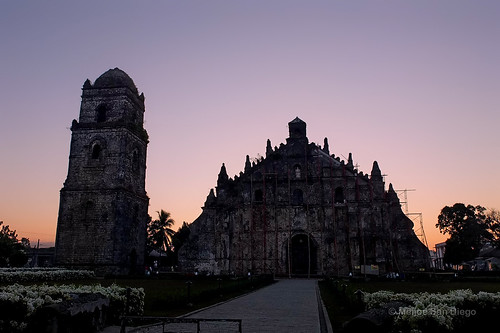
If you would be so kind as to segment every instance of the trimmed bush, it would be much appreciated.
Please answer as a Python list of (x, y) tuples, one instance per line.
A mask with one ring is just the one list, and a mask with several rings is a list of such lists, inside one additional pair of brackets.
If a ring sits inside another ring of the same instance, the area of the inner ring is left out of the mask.
[[(50, 286), (45, 284), (41, 285), (26, 286), (14, 284), (0, 288), (0, 332), (23, 332), (26, 328), (30, 320), (37, 310), (45, 306), (62, 302), (64, 300), (70, 300), (72, 294), (98, 293), (110, 299), (110, 306), (108, 314), (109, 318), (116, 323), (120, 315), (124, 313), (127, 306), (127, 288), (120, 287), (114, 284), (108, 287), (103, 287), (100, 285), (68, 285)], [(130, 288), (130, 295), (128, 307), (128, 314), (133, 315), (142, 315), (144, 307), (144, 290), (141, 288)]]

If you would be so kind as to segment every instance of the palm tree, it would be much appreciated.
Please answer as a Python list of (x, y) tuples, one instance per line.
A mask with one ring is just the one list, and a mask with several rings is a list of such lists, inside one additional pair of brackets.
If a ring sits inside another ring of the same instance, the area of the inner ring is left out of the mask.
[(175, 222), (171, 217), (170, 213), (162, 209), (161, 211), (157, 211), (158, 219), (151, 221), (148, 226), (148, 244), (154, 249), (166, 251), (170, 250), (172, 243), (172, 237), (176, 232), (171, 228)]

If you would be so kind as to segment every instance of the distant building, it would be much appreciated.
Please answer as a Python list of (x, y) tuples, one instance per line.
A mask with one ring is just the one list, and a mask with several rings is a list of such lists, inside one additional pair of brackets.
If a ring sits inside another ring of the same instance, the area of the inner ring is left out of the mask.
[(143, 125), (144, 113), (144, 95), (139, 93), (132, 79), (122, 70), (114, 68), (101, 75), (93, 84), (87, 79), (83, 86), (79, 120), (73, 120), (68, 172), (66, 180), (60, 194), (60, 202), (55, 249), (55, 265), (60, 266), (94, 270), (98, 275), (111, 274), (127, 274), (143, 270), (149, 199), (146, 194), (145, 187), (146, 154), (148, 137)]
[(480, 252), (477, 257), (472, 260), (466, 262), (462, 264), (463, 269), (469, 269), (475, 271), (500, 271), (500, 248), (496, 247), (489, 243), (486, 243), (482, 248)]
[(444, 258), (445, 251), (446, 247), (446, 242), (443, 242), (435, 244), (435, 252), (434, 267), (441, 270), (445, 269)]
[(190, 226), (191, 233), (189, 239), (179, 251), (179, 263), (184, 270), (212, 273), (264, 273), (304, 275), (319, 274), (340, 275), (361, 274), (363, 268), (383, 274), (387, 272), (402, 272), (429, 268), (429, 251), (419, 240), (413, 230), (413, 223), (402, 211), (398, 197), (392, 186), (386, 190), (382, 174), (377, 162), (374, 162), (370, 175), (357, 171), (350, 153), (347, 163), (331, 153), (326, 137), (323, 147), (309, 141), (306, 134), (306, 123), (297, 117), (289, 123), (289, 136), (285, 143), (273, 148), (268, 139), (265, 158), (251, 163), (247, 154), (243, 173), (229, 179), (224, 163), (218, 176), (216, 190), (210, 190), (201, 214)]

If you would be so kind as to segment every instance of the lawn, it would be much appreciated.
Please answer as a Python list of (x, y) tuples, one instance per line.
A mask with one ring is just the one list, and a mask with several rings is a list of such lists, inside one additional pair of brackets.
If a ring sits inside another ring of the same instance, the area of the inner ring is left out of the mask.
[[(182, 315), (213, 304), (221, 302), (252, 291), (274, 282), (272, 276), (252, 276), (252, 278), (244, 277), (191, 276), (179, 275), (159, 275), (161, 276), (139, 277), (130, 278), (126, 277), (114, 278), (92, 278), (73, 280), (65, 280), (49, 282), (18, 282), (29, 286), (33, 284), (64, 285), (72, 284), (77, 285), (95, 285), (99, 284), (105, 287), (115, 284), (122, 287), (143, 288), (145, 292), (144, 311), (144, 316), (165, 316), (170, 317)], [(3, 282), (0, 286), (11, 284)]]
[(251, 280), (247, 278), (240, 278), (196, 277), (183, 277), (171, 278), (167, 277), (153, 278), (123, 279), (106, 279), (92, 282), (107, 286), (114, 283), (120, 286), (138, 288), (143, 288), (145, 292), (144, 316), (165, 316), (170, 317), (182, 315), (207, 306), (221, 302), (269, 284), (273, 282), (272, 277), (253, 277)]
[[(114, 285), (126, 288), (140, 288), (144, 289), (144, 294), (134, 291), (135, 298), (130, 301), (132, 311), (125, 310), (125, 314), (136, 315), (141, 311), (134, 311), (142, 308), (140, 303), (144, 295), (143, 315), (150, 317), (176, 317), (232, 298), (252, 291), (274, 282), (272, 276), (233, 277), (169, 275), (158, 276), (127, 278), (123, 277), (117, 278), (100, 278), (88, 277), (71, 280), (61, 280), (49, 282), (44, 282), (33, 279), (26, 281), (19, 280), (18, 284), (4, 282), (0, 283), (0, 287), (12, 288), (6, 299), (4, 294), (1, 306), (7, 306), (10, 311), (13, 306), (20, 306), (26, 315), (15, 320), (4, 313), (4, 317), (11, 320), (7, 322), (0, 320), (1, 331), (14, 329), (18, 325), (30, 325), (36, 316), (31, 316), (27, 322), (22, 321), (30, 316), (30, 306), (34, 309), (35, 304), (44, 303), (48, 297), (50, 303), (51, 297), (44, 292), (36, 293), (41, 288), (29, 288), (29, 286), (38, 286), (45, 285), (41, 290), (49, 290), (55, 294), (59, 295), (58, 290), (74, 290), (81, 286), (99, 285), (103, 287)], [(120, 290), (120, 294), (114, 298), (118, 305), (115, 312), (117, 318), (124, 313), (122, 309), (129, 309), (125, 294), (131, 295), (122, 288), (100, 289), (96, 290)], [(135, 325), (143, 323), (143, 318), (136, 320), (131, 319), (128, 323)], [(138, 299), (137, 294), (142, 295)]]

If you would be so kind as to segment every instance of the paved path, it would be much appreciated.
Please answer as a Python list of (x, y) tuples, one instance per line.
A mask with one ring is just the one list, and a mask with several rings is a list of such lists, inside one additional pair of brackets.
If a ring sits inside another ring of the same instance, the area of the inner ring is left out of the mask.
[(294, 280), (280, 280), (276, 283), (258, 290), (254, 292), (214, 307), (191, 314), (190, 318), (214, 319), (218, 318), (235, 319), (242, 319), (242, 332), (272, 332), (276, 333), (283, 332), (302, 332), (306, 333), (321, 332), (316, 280), (292, 279)]
[[(212, 319), (242, 319), (242, 332), (249, 333), (257, 332), (262, 333), (268, 332), (277, 333), (322, 333), (331, 332), (331, 327), (324, 313), (317, 285), (317, 280), (301, 279), (285, 279), (271, 285), (221, 304), (217, 305), (188, 314), (185, 318)], [(208, 322), (201, 322), (201, 332), (237, 332), (237, 327), (234, 323), (218, 324), (212, 324)], [(165, 332), (192, 332), (196, 327), (191, 324), (191, 328), (186, 327), (190, 325), (169, 324), (165, 328)], [(134, 332), (162, 332), (161, 326), (154, 325)]]

